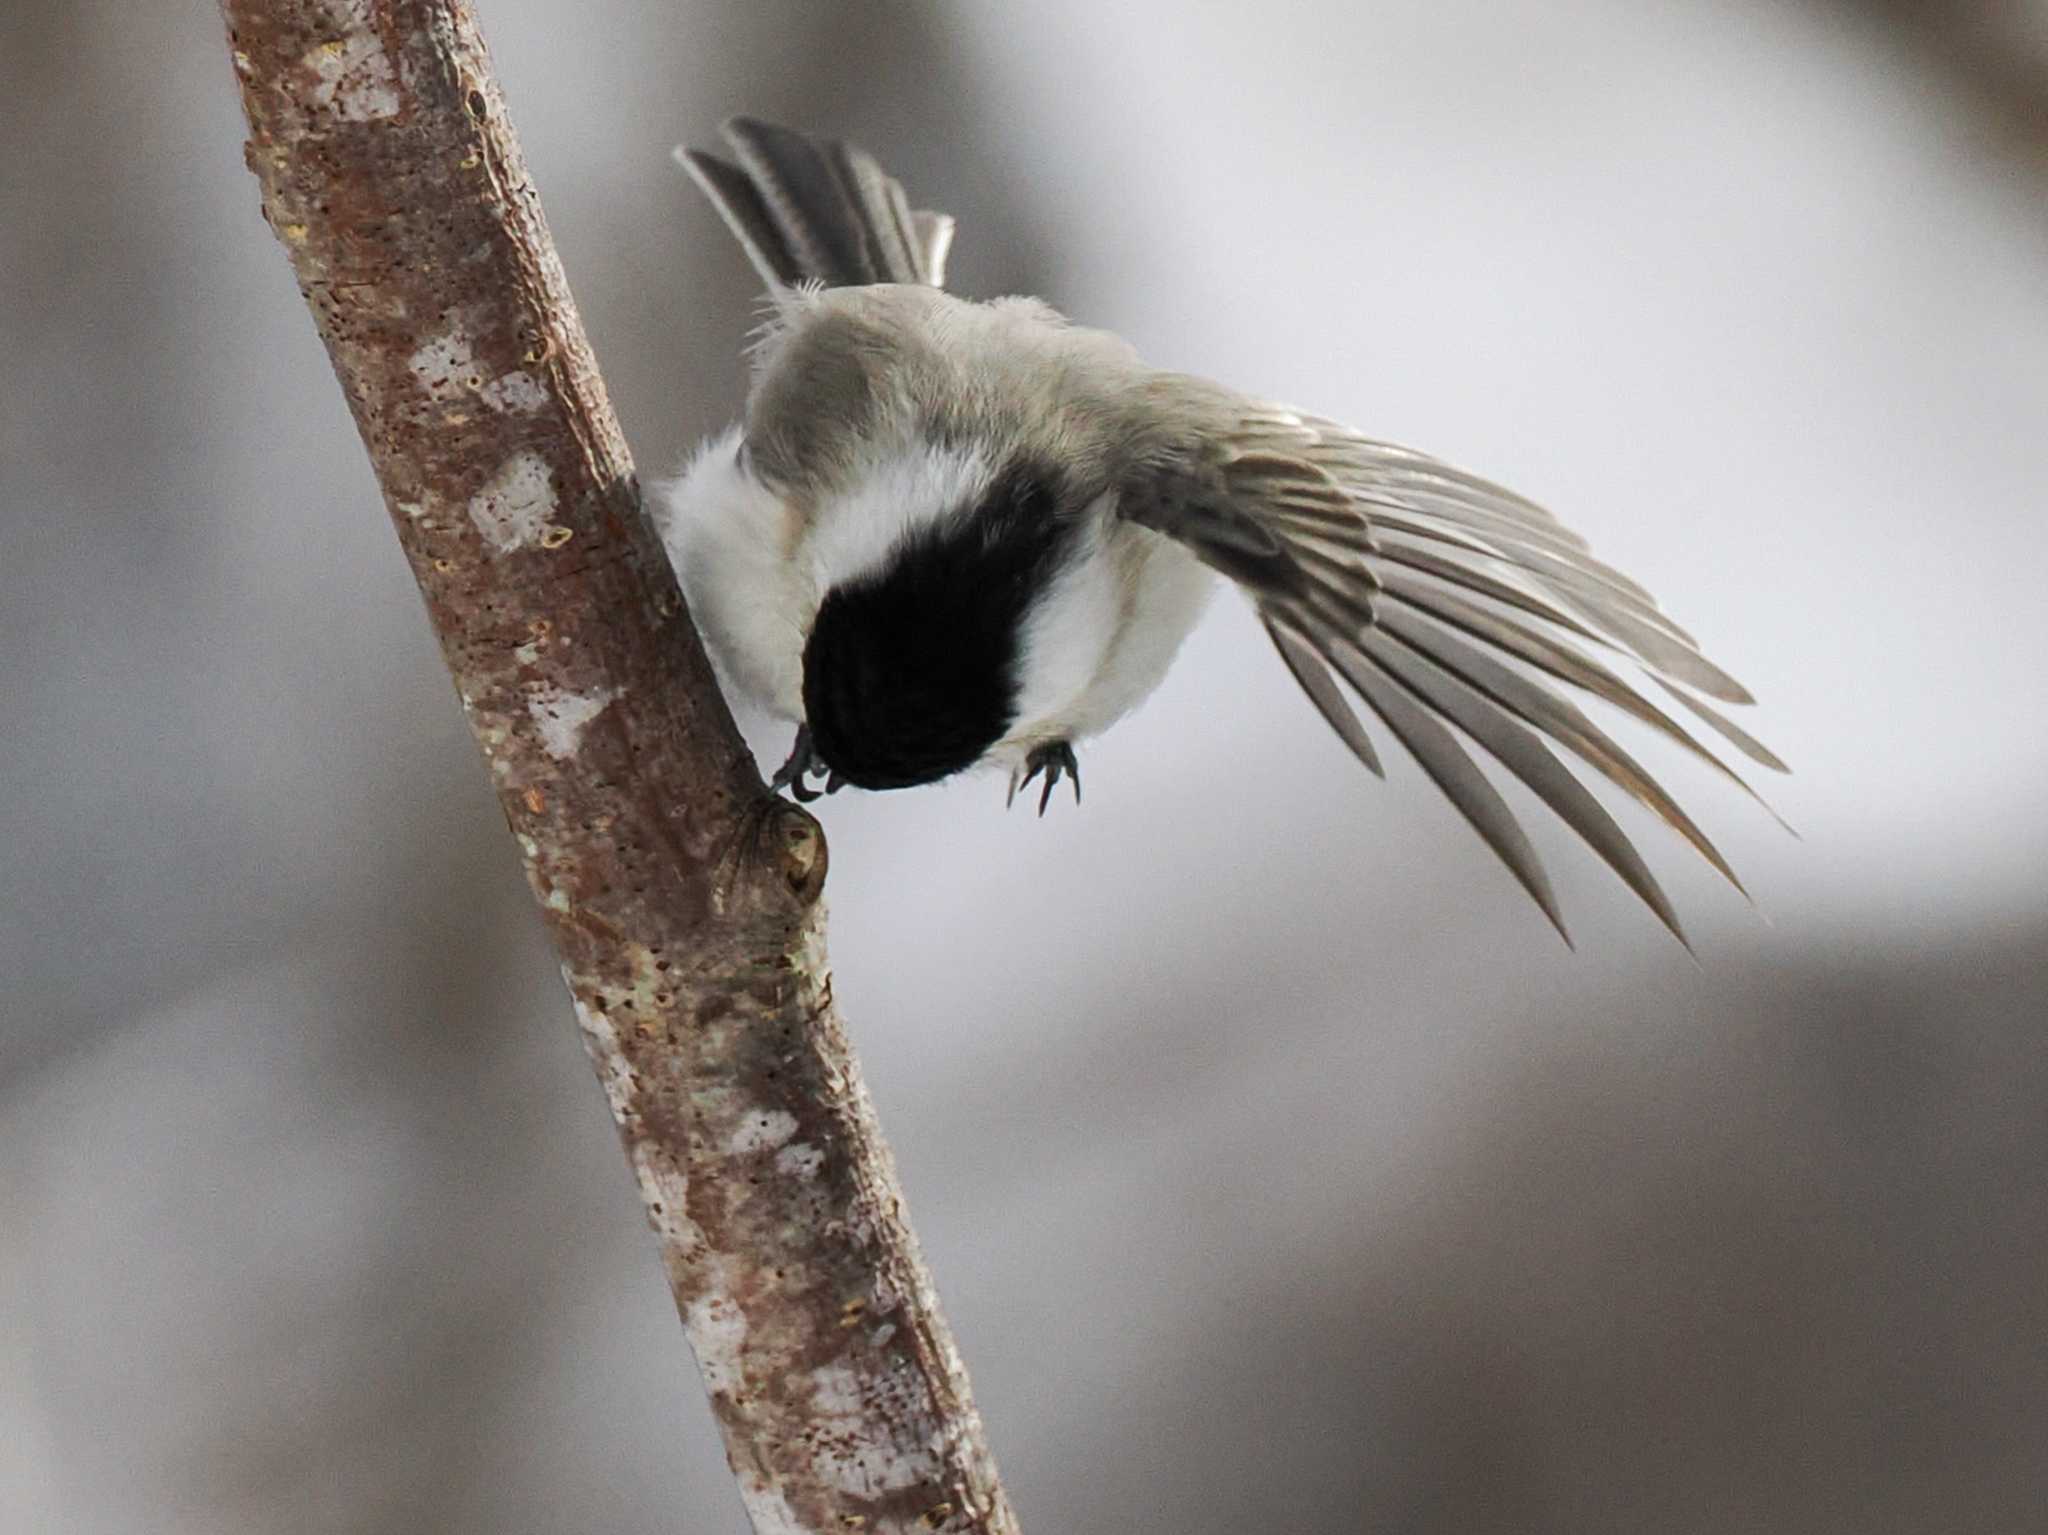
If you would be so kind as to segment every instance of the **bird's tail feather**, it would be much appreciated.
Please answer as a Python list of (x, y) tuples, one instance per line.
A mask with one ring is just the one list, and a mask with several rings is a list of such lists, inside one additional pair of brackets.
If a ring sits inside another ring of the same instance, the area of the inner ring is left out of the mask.
[(749, 118), (735, 116), (721, 127), (737, 163), (701, 151), (679, 147), (676, 157), (717, 208), (763, 279), (772, 287), (815, 281), (830, 286), (896, 283), (942, 286), (954, 220), (942, 213), (911, 209), (902, 188), (866, 151), (840, 141), (821, 139)]

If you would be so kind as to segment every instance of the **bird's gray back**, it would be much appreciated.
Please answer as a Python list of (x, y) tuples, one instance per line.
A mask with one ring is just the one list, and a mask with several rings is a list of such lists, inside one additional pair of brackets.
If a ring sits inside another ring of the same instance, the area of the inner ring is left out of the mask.
[(1118, 482), (1132, 456), (1161, 450), (1161, 414), (1154, 399), (1169, 377), (1147, 370), (1127, 345), (1106, 332), (1075, 326), (1037, 300), (1012, 298), (976, 303), (927, 287), (881, 285), (788, 293), (757, 347), (747, 414), (748, 451), (754, 469), (802, 511), (848, 486), (877, 464), (924, 444), (967, 447), (987, 456), (992, 471), (1021, 454), (1058, 465), (1076, 493), (1090, 499)]

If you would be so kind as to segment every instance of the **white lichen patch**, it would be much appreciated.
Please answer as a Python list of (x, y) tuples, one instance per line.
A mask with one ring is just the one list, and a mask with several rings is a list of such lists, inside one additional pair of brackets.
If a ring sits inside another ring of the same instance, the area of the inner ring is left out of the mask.
[(316, 78), (310, 100), (343, 121), (372, 121), (396, 116), (402, 104), (392, 61), (376, 34), (367, 31), (316, 45), (305, 57)]
[(548, 396), (542, 384), (528, 373), (517, 371), (486, 377), (476, 354), (474, 342), (465, 328), (458, 326), (427, 340), (408, 357), (408, 368), (414, 379), (429, 396), (440, 401), (475, 401), (497, 412), (530, 413), (545, 406)]
[(473, 345), (468, 337), (459, 330), (451, 330), (440, 334), (423, 343), (408, 357), (408, 369), (416, 381), (431, 393), (438, 393), (455, 386), (462, 380), (475, 374), (476, 362)]
[(523, 450), (510, 456), (468, 503), (469, 517), (489, 544), (502, 553), (510, 553), (539, 542), (556, 515), (559, 506), (548, 464), (533, 451)]
[(944, 1469), (940, 1457), (930, 1447), (893, 1444), (886, 1433), (880, 1433), (859, 1377), (844, 1365), (828, 1365), (812, 1372), (812, 1417), (823, 1453), (819, 1457), (821, 1471), (842, 1492), (865, 1497), (939, 1480)]
[(775, 1165), (778, 1172), (785, 1176), (807, 1181), (815, 1178), (824, 1160), (823, 1152), (808, 1143), (797, 1143), (783, 1148), (777, 1155)]
[[(625, 960), (630, 978), (624, 985), (616, 974), (607, 980), (603, 990), (611, 1002), (611, 1012), (624, 1022), (647, 1032), (675, 1006), (674, 981), (661, 960), (643, 944), (627, 943), (620, 957)], [(724, 1099), (708, 1090), (691, 1092), (691, 1111), (708, 1117), (731, 1118)]]
[(819, 1466), (825, 1478), (844, 1493), (865, 1498), (935, 1479), (940, 1463), (922, 1451), (902, 1452), (886, 1445), (862, 1443), (854, 1440), (836, 1454), (828, 1450), (820, 1455)]
[(747, 1510), (753, 1535), (817, 1535), (815, 1526), (800, 1520), (780, 1490), (762, 1481), (749, 1477), (741, 1479), (740, 1489), (743, 1502)]
[(798, 1126), (795, 1117), (784, 1111), (774, 1110), (748, 1116), (730, 1138), (728, 1148), (732, 1155), (741, 1156), (784, 1146), (796, 1132)]
[(736, 1302), (725, 1296), (715, 1294), (692, 1300), (684, 1315), (686, 1333), (696, 1357), (707, 1392), (733, 1393), (744, 1380), (743, 1354), (748, 1331), (746, 1317)]
[(582, 737), (589, 724), (618, 696), (616, 690), (600, 688), (588, 693), (578, 693), (543, 684), (530, 692), (527, 704), (529, 714), (540, 734), (543, 747), (550, 757), (560, 760), (574, 757), (580, 748)]
[(615, 1027), (604, 1013), (591, 1008), (580, 997), (573, 1000), (574, 1012), (590, 1057), (615, 1119), (623, 1124), (633, 1109), (635, 1093), (633, 1074), (625, 1056)]
[[(663, 1245), (665, 1258), (672, 1260), (691, 1257), (701, 1252), (704, 1244), (703, 1234), (688, 1214), (689, 1181), (683, 1170), (657, 1148), (643, 1141), (634, 1141), (630, 1152), (649, 1222)], [(574, 973), (565, 965), (561, 971), (574, 997), (574, 1012), (589, 1056), (616, 1122), (628, 1128), (638, 1113), (639, 1086), (616, 1027), (606, 1011), (591, 1007), (578, 996)]]
[(486, 382), (478, 391), (478, 397), (488, 406), (498, 411), (524, 413), (536, 411), (546, 405), (549, 396), (542, 384), (526, 372), (513, 372), (500, 375)]
[(822, 1414), (842, 1418), (861, 1413), (862, 1407), (858, 1377), (845, 1366), (832, 1365), (819, 1368), (812, 1375), (813, 1394), (812, 1401), (814, 1410)]
[(664, 1261), (691, 1260), (700, 1255), (704, 1247), (704, 1234), (688, 1214), (689, 1183), (686, 1174), (660, 1151), (643, 1142), (634, 1144), (631, 1155), (649, 1222), (664, 1247)]

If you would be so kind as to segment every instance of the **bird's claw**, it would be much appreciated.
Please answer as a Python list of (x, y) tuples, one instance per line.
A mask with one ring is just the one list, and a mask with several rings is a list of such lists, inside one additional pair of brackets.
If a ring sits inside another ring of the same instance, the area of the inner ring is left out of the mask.
[(1021, 776), (1013, 773), (1006, 805), (1013, 805), (1018, 792), (1043, 773), (1044, 777), (1038, 810), (1039, 817), (1044, 815), (1055, 787), (1063, 775), (1071, 780), (1076, 805), (1081, 801), (1081, 786), (1077, 760), (1070, 742), (1063, 740), (1036, 747), (1028, 756)]
[[(790, 754), (771, 780), (771, 791), (787, 790), (799, 803), (811, 803), (825, 794), (836, 793), (846, 782), (817, 756), (808, 726), (799, 726)], [(823, 776), (826, 781), (822, 790), (810, 787), (806, 779), (812, 776)]]

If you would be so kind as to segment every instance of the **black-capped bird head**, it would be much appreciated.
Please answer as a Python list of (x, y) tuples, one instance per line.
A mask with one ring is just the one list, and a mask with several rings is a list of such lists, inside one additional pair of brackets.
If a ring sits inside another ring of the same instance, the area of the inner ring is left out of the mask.
[(1007, 468), (975, 502), (912, 529), (874, 568), (839, 581), (823, 593), (802, 652), (802, 703), (813, 753), (824, 771), (862, 789), (902, 788), (936, 781), (977, 764), (1017, 724), (1027, 617), (1052, 589), (1051, 578), (1072, 544), (1073, 520), (1060, 518), (1052, 477), (1027, 464)]

